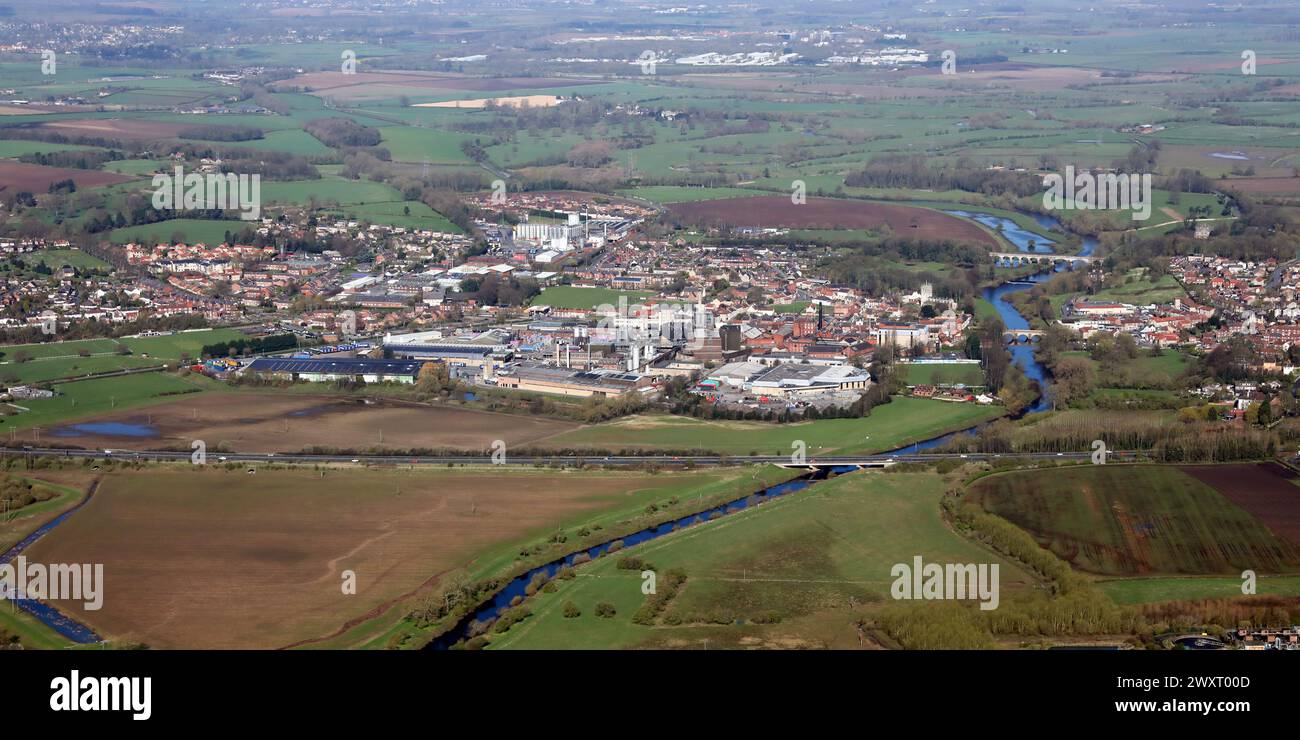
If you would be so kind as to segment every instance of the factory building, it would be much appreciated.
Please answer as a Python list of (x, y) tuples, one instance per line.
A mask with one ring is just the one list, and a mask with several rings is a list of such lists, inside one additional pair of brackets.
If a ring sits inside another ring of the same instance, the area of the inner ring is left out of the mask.
[(417, 380), (424, 361), (403, 360), (399, 361), (356, 358), (311, 359), (295, 358), (258, 358), (245, 367), (242, 371), (289, 379), (294, 381), (325, 382), (341, 380), (362, 380), (367, 383), (393, 382), (410, 384)]
[(575, 245), (580, 246), (585, 242), (588, 236), (588, 227), (579, 214), (570, 213), (565, 224), (539, 223), (524, 222), (513, 227), (512, 238), (516, 244), (522, 242), (561, 252), (572, 250)]
[(652, 386), (652, 377), (638, 373), (597, 370), (579, 370), (536, 363), (521, 363), (504, 368), (496, 380), (498, 387), (576, 397), (614, 397), (648, 388)]
[(734, 388), (773, 397), (784, 397), (844, 390), (867, 390), (871, 384), (870, 373), (866, 370), (843, 364), (829, 365), (821, 364), (783, 363), (768, 365), (754, 361), (728, 363), (710, 373), (708, 379)]
[(484, 373), (488, 375), (512, 358), (508, 334), (500, 331), (488, 331), (472, 336), (445, 336), (439, 330), (398, 335), (387, 334), (383, 340), (384, 350), (396, 357), (421, 360), (433, 360), (445, 363), (454, 375)]
[(581, 227), (576, 230), (571, 226), (542, 223), (521, 223), (514, 227), (513, 236), (516, 242), (523, 241), (534, 242), (540, 244), (552, 244), (559, 240), (567, 245), (570, 240), (576, 236), (581, 237)]

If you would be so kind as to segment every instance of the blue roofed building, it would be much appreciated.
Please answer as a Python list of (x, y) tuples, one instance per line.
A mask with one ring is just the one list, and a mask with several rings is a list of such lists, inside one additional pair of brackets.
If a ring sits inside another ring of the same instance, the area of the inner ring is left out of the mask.
[(291, 379), (296, 381), (323, 382), (341, 380), (362, 380), (367, 383), (389, 382), (414, 383), (426, 361), (422, 360), (391, 360), (356, 358), (258, 358), (245, 367), (243, 371)]

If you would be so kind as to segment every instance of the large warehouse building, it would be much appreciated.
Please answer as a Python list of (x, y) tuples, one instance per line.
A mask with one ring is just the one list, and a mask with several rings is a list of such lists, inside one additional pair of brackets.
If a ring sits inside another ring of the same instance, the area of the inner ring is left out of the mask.
[(386, 335), (383, 340), (383, 348), (394, 356), (418, 360), (434, 360), (446, 363), (455, 372), (457, 368), (462, 368), (473, 374), (483, 371), (491, 372), (510, 359), (509, 333), (498, 330), (489, 330), (469, 337), (459, 336), (444, 336), (439, 330), (399, 335)]
[(827, 364), (779, 363), (771, 366), (755, 361), (729, 363), (708, 374), (709, 379), (750, 392), (777, 397), (817, 394), (825, 391), (864, 390), (871, 386), (870, 374), (867, 370), (844, 364)]
[(629, 372), (618, 372), (599, 370), (577, 370), (534, 363), (522, 363), (507, 367), (497, 379), (499, 387), (577, 397), (615, 397), (628, 393), (646, 390), (652, 385), (652, 376)]
[(367, 383), (387, 382), (414, 383), (418, 378), (420, 370), (426, 362), (422, 360), (378, 360), (359, 358), (311, 359), (287, 358), (258, 358), (248, 365), (243, 371), (304, 381), (319, 382), (341, 380), (362, 380)]

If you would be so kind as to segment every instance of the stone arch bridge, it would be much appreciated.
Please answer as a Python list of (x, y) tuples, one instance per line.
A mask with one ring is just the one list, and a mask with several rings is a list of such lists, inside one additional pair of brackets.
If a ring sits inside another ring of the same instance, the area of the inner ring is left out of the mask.
[(1065, 264), (1074, 269), (1081, 265), (1088, 265), (1100, 258), (1091, 256), (1075, 255), (1065, 255), (1049, 253), (995, 252), (990, 252), (989, 256), (993, 258), (997, 264), (1006, 263), (1012, 266), (1032, 264), (1050, 265)]
[(1004, 342), (1008, 344), (1030, 344), (1039, 341), (1046, 332), (1042, 330), (1024, 329), (1009, 329), (1004, 331), (1003, 336)]

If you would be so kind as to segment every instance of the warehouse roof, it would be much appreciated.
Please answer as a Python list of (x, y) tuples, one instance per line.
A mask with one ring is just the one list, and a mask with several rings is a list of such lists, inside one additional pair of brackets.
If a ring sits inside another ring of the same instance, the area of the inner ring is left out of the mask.
[(870, 377), (868, 372), (848, 365), (837, 365), (831, 366), (812, 364), (783, 363), (775, 366), (753, 379), (753, 386), (758, 387), (809, 387), (814, 385), (864, 381)]
[(291, 358), (260, 358), (253, 361), (247, 368), (254, 372), (330, 374), (371, 375), (417, 375), (425, 362), (413, 360), (380, 360), (359, 358), (307, 359)]
[(495, 351), (494, 347), (465, 344), (432, 344), (414, 343), (410, 344), (398, 343), (385, 343), (385, 348), (397, 352), (402, 352), (416, 354), (435, 354), (445, 356), (484, 357), (491, 354)]

